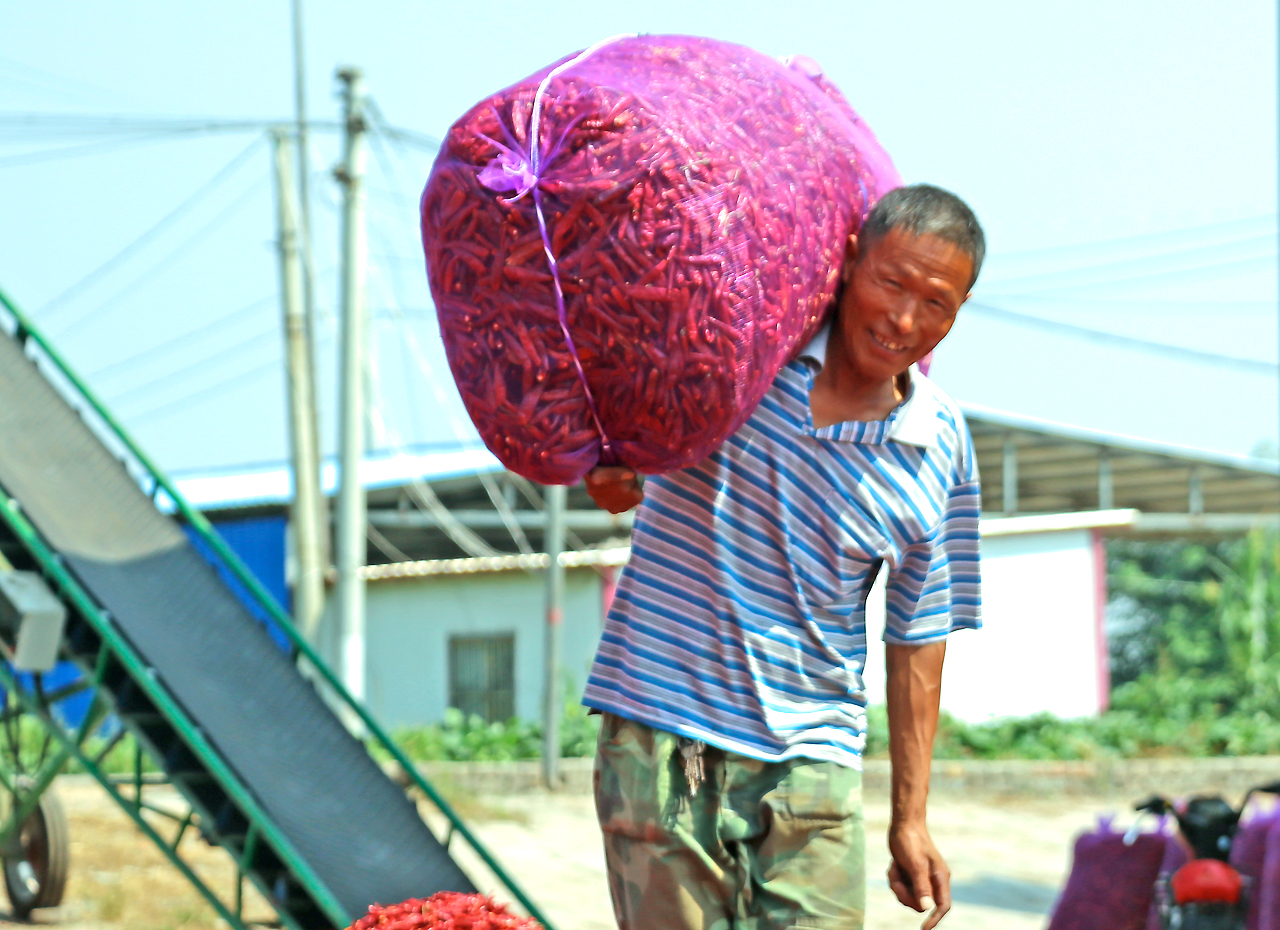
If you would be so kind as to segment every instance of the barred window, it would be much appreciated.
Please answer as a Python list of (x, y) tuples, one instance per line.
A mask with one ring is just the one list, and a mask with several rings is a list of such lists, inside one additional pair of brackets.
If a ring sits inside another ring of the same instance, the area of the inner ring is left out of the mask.
[(486, 636), (456, 636), (449, 639), (450, 705), (468, 716), (478, 715), (487, 722), (503, 722), (514, 716), (514, 634), (502, 634)]

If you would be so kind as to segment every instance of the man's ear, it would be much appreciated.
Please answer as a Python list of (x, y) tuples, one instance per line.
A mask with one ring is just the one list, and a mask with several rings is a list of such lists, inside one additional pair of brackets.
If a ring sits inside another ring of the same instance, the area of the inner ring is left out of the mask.
[(858, 256), (858, 239), (856, 233), (850, 233), (846, 242), (845, 251), (842, 266), (841, 275), (842, 281), (846, 286), (850, 284), (852, 279), (853, 269)]

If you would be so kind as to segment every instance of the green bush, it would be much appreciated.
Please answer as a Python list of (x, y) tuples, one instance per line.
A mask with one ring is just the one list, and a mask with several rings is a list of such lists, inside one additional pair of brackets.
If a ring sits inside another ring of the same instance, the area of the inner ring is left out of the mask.
[[(416, 761), (463, 761), (494, 762), (541, 758), (543, 730), (541, 724), (513, 718), (505, 722), (487, 723), (477, 715), (467, 716), (455, 708), (448, 708), (441, 723), (424, 726), (396, 728), (390, 735), (410, 758)], [(599, 725), (599, 716), (589, 716), (586, 709), (576, 703), (567, 704), (560, 723), (560, 757), (585, 757), (593, 754)]]
[[(1114, 709), (1094, 718), (1061, 719), (1048, 713), (1019, 718), (1006, 718), (978, 724), (962, 722), (942, 713), (934, 746), (935, 759), (1010, 759), (1077, 760), (1178, 756), (1197, 757), (1232, 755), (1280, 754), (1280, 721), (1265, 713), (1237, 713), (1219, 717), (1147, 716), (1125, 709)], [(868, 758), (888, 758), (887, 716), (882, 705), (869, 708), (867, 751)]]

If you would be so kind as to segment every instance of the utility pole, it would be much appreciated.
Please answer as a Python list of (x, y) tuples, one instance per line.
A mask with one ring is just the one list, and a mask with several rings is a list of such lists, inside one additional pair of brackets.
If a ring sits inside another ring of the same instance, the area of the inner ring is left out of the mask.
[(307, 640), (315, 645), (325, 596), (324, 577), (327, 564), (323, 497), (320, 484), (315, 381), (311, 349), (302, 302), (303, 274), (299, 258), (296, 193), (292, 175), (293, 141), (284, 129), (272, 131), (277, 202), (278, 243), (286, 359), (290, 440), (294, 493), (291, 510), (291, 534), (297, 572), (293, 592), (294, 622)]
[(545, 696), (544, 711), (543, 774), (545, 786), (551, 791), (559, 787), (560, 722), (563, 711), (563, 696), (559, 687), (559, 660), (562, 631), (564, 583), (565, 573), (560, 558), (564, 545), (565, 529), (566, 487), (562, 485), (547, 486), (545, 497), (545, 512), (546, 518), (544, 544), (549, 560), (546, 583), (546, 609), (544, 675)]
[(359, 472), (363, 451), (364, 388), (363, 367), (367, 329), (364, 302), (366, 259), (363, 177), (366, 151), (364, 105), (361, 71), (346, 67), (336, 72), (342, 87), (345, 134), (344, 161), (334, 172), (344, 191), (342, 239), (342, 296), (339, 445), (340, 478), (336, 534), (338, 614), (340, 625), (340, 668), (344, 685), (358, 701), (365, 697), (365, 582), (359, 572), (366, 562), (366, 499)]
[[(292, 0), (292, 34), (293, 40), (297, 178), (298, 200), (300, 207), (299, 240), (302, 268), (302, 288), (308, 359), (313, 378), (316, 370), (316, 347), (319, 342), (314, 295), (314, 256), (311, 219), (309, 126), (307, 111), (302, 0)], [(322, 491), (315, 506), (320, 529), (319, 550), (322, 569), (327, 570), (330, 563), (330, 547), (329, 504)], [(318, 403), (313, 409), (313, 430), (317, 438), (317, 450), (320, 444)]]

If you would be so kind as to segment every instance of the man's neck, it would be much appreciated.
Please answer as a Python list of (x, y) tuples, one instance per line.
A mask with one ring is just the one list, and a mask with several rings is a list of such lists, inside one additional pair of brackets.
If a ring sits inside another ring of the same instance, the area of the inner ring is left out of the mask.
[(815, 378), (810, 397), (811, 414), (815, 428), (850, 421), (872, 421), (886, 419), (905, 397), (909, 382), (906, 371), (891, 379), (879, 380), (868, 380), (851, 364), (845, 353), (838, 327), (833, 325), (828, 342), (825, 362)]

